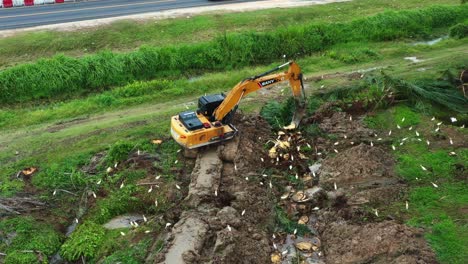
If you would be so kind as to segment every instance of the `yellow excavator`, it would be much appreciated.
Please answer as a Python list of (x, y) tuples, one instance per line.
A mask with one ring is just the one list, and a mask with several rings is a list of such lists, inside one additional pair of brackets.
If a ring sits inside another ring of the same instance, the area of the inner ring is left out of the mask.
[[(266, 72), (243, 80), (236, 85), (227, 95), (221, 94), (206, 95), (199, 98), (197, 111), (185, 111), (171, 118), (171, 134), (175, 141), (187, 149), (192, 149), (213, 144), (231, 139), (235, 136), (238, 131), (231, 122), (240, 102), (243, 97), (252, 92), (263, 89), (284, 81), (289, 81), (290, 87), (296, 102), (296, 112), (290, 125), (284, 129), (295, 129), (299, 124), (304, 113), (305, 97), (302, 75), (300, 68), (295, 62), (291, 61)], [(274, 73), (287, 66), (290, 66), (286, 72)]]

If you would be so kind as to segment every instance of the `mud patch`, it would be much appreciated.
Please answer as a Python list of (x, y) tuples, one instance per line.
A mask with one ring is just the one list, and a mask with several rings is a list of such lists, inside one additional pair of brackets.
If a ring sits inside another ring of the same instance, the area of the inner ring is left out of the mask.
[(349, 224), (345, 222), (334, 222), (328, 225), (321, 231), (327, 263), (331, 264), (346, 263), (405, 263), (437, 263), (435, 256), (424, 239), (423, 231), (390, 221), (383, 222), (374, 224), (358, 225)]
[(393, 176), (393, 167), (395, 162), (392, 157), (379, 147), (362, 144), (351, 148), (339, 153), (334, 157), (326, 159), (322, 164), (322, 171), (320, 177), (321, 184), (331, 184), (336, 183), (341, 186), (350, 184), (357, 185), (364, 185), (369, 186), (379, 184), (388, 184), (395, 183), (396, 180)]

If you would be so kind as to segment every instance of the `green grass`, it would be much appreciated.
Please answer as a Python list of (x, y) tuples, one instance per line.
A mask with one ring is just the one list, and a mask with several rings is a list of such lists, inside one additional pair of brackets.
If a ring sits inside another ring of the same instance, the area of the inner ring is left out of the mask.
[[(423, 9), (386, 12), (373, 16), (340, 23), (316, 23), (278, 29), (265, 33), (249, 32), (234, 34), (227, 34), (211, 41), (188, 45), (174, 45), (163, 47), (153, 47), (145, 46), (136, 51), (122, 54), (118, 54), (106, 51), (83, 57), (78, 59), (60, 55), (50, 59), (42, 59), (34, 63), (24, 64), (8, 68), (0, 72), (0, 103), (5, 104), (23, 103), (39, 99), (56, 99), (72, 97), (85, 93), (107, 89), (114, 86), (123, 85), (136, 80), (144, 80), (160, 77), (172, 77), (216, 70), (238, 69), (245, 66), (271, 63), (284, 56), (288, 58), (300, 58), (325, 49), (333, 45), (351, 41), (362, 42), (369, 42), (387, 41), (429, 35), (436, 29), (447, 28), (463, 20), (468, 6), (434, 6)], [(363, 56), (376, 57), (375, 51), (363, 49), (353, 55), (342, 55), (338, 57), (345, 62), (361, 60)]]
[[(389, 129), (393, 129), (393, 145), (397, 146), (397, 150), (393, 152), (397, 160), (396, 173), (407, 182), (409, 189), (407, 200), (409, 204), (409, 211), (401, 210), (405, 205), (400, 202), (390, 207), (391, 214), (403, 217), (409, 225), (426, 228), (425, 236), (429, 243), (436, 253), (438, 260), (442, 263), (465, 263), (468, 259), (467, 251), (468, 239), (468, 218), (465, 212), (468, 201), (468, 188), (464, 179), (460, 178), (459, 174), (464, 172), (457, 171), (457, 166), (468, 167), (468, 150), (463, 148), (456, 149), (448, 144), (441, 147), (434, 147), (433, 144), (438, 140), (432, 129), (431, 117), (405, 105), (399, 105), (381, 111), (374, 116), (365, 118), (366, 123), (373, 128), (382, 131), (379, 133), (386, 133)], [(408, 127), (413, 126), (413, 130), (403, 129), (399, 130), (395, 128), (396, 124)], [(417, 141), (415, 134), (416, 129), (420, 134), (423, 141)], [(400, 140), (405, 137), (409, 138), (404, 145), (399, 145)], [(456, 156), (449, 156), (450, 151), (457, 152)], [(431, 146), (426, 144), (426, 139), (432, 141)], [(400, 121), (405, 116), (405, 122)], [(467, 133), (462, 130), (457, 133)], [(427, 171), (423, 170), (421, 165), (425, 167)], [(438, 187), (433, 186), (434, 182)]]
[(4, 233), (1, 235), (16, 234), (11, 240), (8, 246), (5, 241), (0, 241), (0, 251), (5, 253), (8, 255), (4, 260), (6, 264), (18, 264), (43, 263), (40, 258), (45, 259), (53, 255), (59, 248), (63, 239), (62, 235), (55, 230), (48, 224), (37, 221), (30, 217), (16, 217), (0, 221), (0, 229)]
[(282, 9), (272, 9), (238, 13), (198, 15), (194, 17), (159, 20), (149, 20), (145, 22), (125, 21), (119, 21), (107, 26), (71, 32), (64, 32), (46, 31), (22, 33), (0, 39), (0, 67), (10, 66), (19, 63), (55, 55), (57, 53), (63, 53), (73, 56), (79, 56), (85, 54), (90, 54), (107, 49), (118, 51), (126, 51), (131, 50), (141, 45), (163, 46), (175, 43), (194, 43), (209, 40), (227, 32), (239, 32), (254, 29), (260, 32), (268, 31), (277, 28), (304, 24), (314, 22), (324, 22), (349, 21), (358, 16), (369, 16), (387, 10), (395, 10), (424, 7), (431, 4), (459, 4), (458, 0), (382, 0), (378, 1), (368, 0), (355, 0), (350, 2)]

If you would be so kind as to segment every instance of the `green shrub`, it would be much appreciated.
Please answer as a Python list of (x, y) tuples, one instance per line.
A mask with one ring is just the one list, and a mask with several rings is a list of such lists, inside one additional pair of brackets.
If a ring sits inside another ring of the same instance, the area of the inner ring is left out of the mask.
[(286, 125), (288, 125), (291, 121), (294, 113), (295, 107), (295, 103), (294, 98), (290, 97), (289, 99), (282, 103), (278, 103), (277, 101), (270, 101), (261, 108), (260, 115), (275, 129), (279, 129)]
[(106, 159), (110, 164), (117, 162), (119, 162), (127, 158), (130, 152), (134, 149), (134, 145), (132, 143), (124, 141), (119, 141), (117, 142), (111, 146), (107, 154)]
[(468, 23), (466, 22), (464, 23), (460, 23), (450, 28), (449, 35), (450, 37), (455, 38), (461, 39), (467, 37), (468, 35)]
[(110, 196), (103, 199), (97, 201), (96, 207), (92, 209), (91, 213), (91, 217), (96, 223), (103, 224), (112, 218), (121, 214), (126, 213), (140, 209), (144, 209), (144, 206), (139, 198), (134, 196), (138, 188), (134, 185), (125, 185), (125, 187), (121, 189), (112, 192)]
[(86, 222), (77, 228), (61, 247), (61, 256), (65, 259), (69, 261), (76, 261), (82, 256), (89, 259), (95, 257), (98, 250), (101, 245), (105, 239), (105, 229), (100, 225), (90, 222)]
[[(79, 58), (72, 58), (61, 55), (48, 59), (39, 60), (35, 63), (28, 63), (12, 67), (0, 72), (0, 104), (8, 104), (60, 97), (67, 97), (92, 91), (98, 91), (113, 86), (123, 85), (136, 80), (145, 80), (158, 77), (178, 76), (182, 73), (198, 73), (203, 71), (224, 70), (258, 64), (267, 64), (278, 60), (285, 55), (289, 58), (296, 58), (305, 56), (335, 44), (353, 41), (382, 41), (428, 35), (433, 29), (451, 26), (463, 20), (468, 10), (466, 5), (459, 6), (434, 6), (429, 8), (409, 11), (387, 12), (346, 23), (322, 24), (317, 23), (278, 29), (268, 33), (257, 33), (251, 32), (225, 35), (208, 42), (195, 44), (164, 47), (153, 47), (143, 46), (138, 50), (125, 54), (105, 52)], [(357, 57), (344, 58), (347, 62), (361, 58)], [(363, 51), (368, 57), (373, 51)]]
[(16, 236), (12, 239), (11, 243), (7, 246), (4, 241), (0, 241), (0, 249), (6, 253), (5, 263), (20, 264), (25, 263), (41, 263), (35, 253), (26, 253), (21, 251), (28, 250), (37, 251), (42, 253), (45, 259), (55, 253), (59, 248), (63, 237), (50, 226), (36, 221), (29, 217), (17, 217), (1, 221), (0, 224), (0, 230), (6, 234), (11, 233), (16, 233)]
[(47, 263), (44, 259), (41, 263), (41, 261), (39, 261), (39, 256), (35, 254), (37, 253), (27, 252), (14, 251), (10, 253), (5, 257), (5, 264), (34, 264)]

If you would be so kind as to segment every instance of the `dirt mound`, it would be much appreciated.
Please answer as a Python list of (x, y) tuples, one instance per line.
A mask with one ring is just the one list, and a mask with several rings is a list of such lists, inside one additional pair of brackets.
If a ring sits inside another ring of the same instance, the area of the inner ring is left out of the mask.
[(353, 117), (344, 112), (332, 112), (328, 117), (323, 119), (319, 124), (319, 128), (323, 131), (329, 134), (335, 134), (340, 137), (342, 137), (345, 135), (349, 138), (359, 139), (366, 138), (374, 135), (374, 131), (370, 129), (363, 126), (362, 122), (357, 117)]
[(340, 185), (357, 184), (370, 185), (381, 182), (394, 182), (393, 173), (393, 169), (394, 161), (392, 157), (379, 147), (373, 147), (369, 145), (361, 144), (339, 153), (334, 157), (328, 158), (322, 164), (322, 171), (320, 175), (320, 180), (321, 184), (336, 183)]
[(247, 175), (258, 175), (258, 157), (266, 154), (262, 152), (262, 144), (267, 141), (270, 132), (269, 127), (262, 119), (245, 117), (240, 116), (235, 122), (240, 130), (239, 136), (223, 145), (217, 147), (211, 147), (200, 151), (191, 178), (189, 193), (184, 203), (188, 210), (183, 212), (179, 221), (175, 226), (167, 240), (167, 247), (151, 261), (157, 263), (256, 263), (260, 264), (269, 263), (271, 248), (270, 250), (269, 236), (265, 231), (265, 227), (269, 225), (273, 215), (273, 205), (267, 190), (269, 184), (260, 184), (261, 176), (255, 177)]
[(437, 263), (434, 254), (424, 239), (422, 231), (417, 229), (408, 227), (391, 221), (386, 221), (379, 223), (372, 223), (364, 225), (355, 225), (344, 222), (334, 222), (321, 231), (327, 263), (332, 264), (337, 263), (399, 263)]

